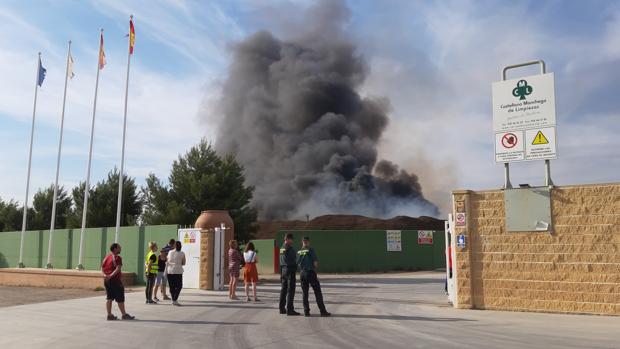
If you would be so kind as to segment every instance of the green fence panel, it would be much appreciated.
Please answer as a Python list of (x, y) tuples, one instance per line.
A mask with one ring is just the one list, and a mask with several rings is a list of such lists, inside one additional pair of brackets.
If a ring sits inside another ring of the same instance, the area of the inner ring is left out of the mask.
[(258, 260), (259, 261), (257, 267), (259, 275), (263, 274), (274, 274), (275, 263), (274, 257), (275, 239), (260, 239), (258, 240), (252, 240), (255, 246), (257, 252)]
[(355, 231), (351, 230), (333, 231), (326, 230), (300, 231), (283, 230), (277, 233), (277, 245), (281, 244), (286, 233), (293, 233), (295, 240), (295, 247), (300, 249), (302, 236), (310, 236), (311, 246), (315, 248), (319, 261), (319, 270), (323, 272), (345, 273), (350, 272), (370, 272), (432, 270), (445, 267), (444, 251), (444, 231), (433, 231), (433, 245), (418, 244), (418, 230), (401, 230), (401, 241), (402, 251), (397, 252), (387, 251), (386, 230), (363, 230)]
[[(121, 227), (119, 233), (119, 242), (122, 246), (123, 272), (135, 272), (137, 276), (136, 283), (144, 283), (144, 262), (148, 241), (156, 241), (161, 248), (172, 238), (177, 238), (177, 225), (139, 226)], [(80, 243), (80, 229), (60, 229), (54, 231), (52, 246), (52, 258), (51, 263), (55, 269), (71, 269), (77, 267), (78, 263)], [(84, 234), (84, 269), (89, 270), (99, 270), (101, 262), (109, 250), (109, 246), (114, 240), (115, 228), (110, 227), (104, 228), (86, 228)], [(26, 267), (41, 268), (46, 267), (49, 238), (49, 231), (26, 231), (25, 236), (23, 261)], [(19, 260), (19, 253), (21, 232), (0, 232), (0, 267), (16, 267)]]

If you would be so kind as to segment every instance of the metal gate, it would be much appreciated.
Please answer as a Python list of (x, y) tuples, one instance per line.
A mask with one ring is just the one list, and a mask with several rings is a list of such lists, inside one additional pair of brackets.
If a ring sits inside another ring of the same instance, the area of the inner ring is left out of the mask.
[(453, 268), (453, 264), (455, 260), (455, 250), (454, 229), (454, 224), (453, 215), (449, 213), (448, 219), (445, 223), (445, 244), (446, 272), (446, 290), (449, 302), (454, 306), (456, 306), (456, 274)]

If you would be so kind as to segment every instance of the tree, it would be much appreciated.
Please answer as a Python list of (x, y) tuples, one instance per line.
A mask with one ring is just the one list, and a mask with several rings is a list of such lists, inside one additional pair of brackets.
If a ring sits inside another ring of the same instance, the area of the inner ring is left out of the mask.
[(18, 206), (17, 202), (12, 200), (5, 202), (0, 199), (0, 231), (16, 231), (21, 230), (22, 220), (22, 215), (23, 209)]
[(257, 228), (256, 223), (256, 210), (249, 205), (255, 188), (244, 185), (245, 179), (243, 167), (237, 163), (233, 156), (229, 155), (220, 157), (206, 140), (202, 139), (200, 143), (192, 147), (185, 155), (181, 156), (173, 163), (169, 179), (169, 186), (165, 186), (153, 173), (148, 176), (146, 185), (142, 190), (145, 206), (142, 218), (146, 224), (180, 224), (191, 225), (205, 208), (216, 210), (228, 210), (235, 223), (235, 230), (237, 239), (244, 241), (251, 239)]
[[(35, 230), (45, 230), (50, 228), (51, 220), (51, 215), (53, 200), (54, 186), (52, 185), (47, 188), (38, 190), (33, 199), (33, 207), (34, 213), (32, 217), (32, 224), (28, 224), (28, 229)], [(59, 187), (57, 194), (56, 216), (54, 225), (56, 229), (66, 228), (67, 223), (67, 218), (71, 212), (72, 201), (63, 187)]]
[[(118, 170), (115, 168), (108, 173), (107, 178), (97, 183), (95, 187), (89, 190), (88, 212), (87, 219), (87, 226), (94, 227), (111, 227), (116, 225), (116, 218), (119, 174)], [(123, 197), (121, 209), (121, 226), (135, 225), (137, 222), (142, 210), (142, 201), (135, 183), (135, 179), (123, 175)], [(83, 208), (85, 183), (81, 183), (71, 191), (75, 205), (75, 209), (69, 224), (72, 227), (80, 227), (81, 223)]]

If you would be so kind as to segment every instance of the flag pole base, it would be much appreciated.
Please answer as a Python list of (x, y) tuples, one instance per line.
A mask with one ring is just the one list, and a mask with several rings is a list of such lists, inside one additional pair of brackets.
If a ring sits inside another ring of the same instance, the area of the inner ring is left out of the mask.
[(46, 265), (46, 269), (53, 269), (53, 267), (51, 263), (49, 263)]
[(18, 267), (19, 268), (25, 268), (25, 266), (23, 262), (19, 262)]
[(84, 270), (84, 266), (81, 264), (79, 264), (76, 268), (76, 270)]

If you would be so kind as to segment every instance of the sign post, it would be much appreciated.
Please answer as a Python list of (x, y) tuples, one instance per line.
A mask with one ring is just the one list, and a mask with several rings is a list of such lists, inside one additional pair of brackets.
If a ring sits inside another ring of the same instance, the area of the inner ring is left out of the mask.
[[(545, 186), (553, 186), (550, 173), (550, 159), (557, 159), (554, 77), (553, 73), (546, 73), (545, 61), (539, 60), (503, 67), (502, 72), (502, 80), (492, 84), (493, 98), (493, 119), (495, 138), (495, 161), (504, 164), (504, 189), (513, 188), (510, 182), (509, 167), (509, 162), (545, 160)], [(507, 70), (532, 65), (540, 65), (540, 74), (515, 79), (507, 80), (506, 76)]]

